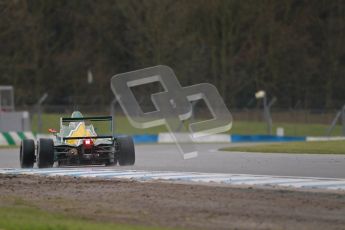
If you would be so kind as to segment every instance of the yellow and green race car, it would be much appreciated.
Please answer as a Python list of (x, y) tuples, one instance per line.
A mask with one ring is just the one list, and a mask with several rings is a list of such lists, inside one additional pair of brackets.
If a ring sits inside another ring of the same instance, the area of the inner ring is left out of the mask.
[[(101, 116), (85, 117), (78, 111), (74, 111), (71, 117), (64, 117), (60, 118), (60, 133), (53, 129), (48, 129), (54, 136), (54, 138), (40, 138), (35, 145), (35, 141), (31, 139), (26, 139), (21, 142), (20, 151), (20, 164), (22, 168), (32, 168), (36, 162), (38, 168), (46, 168), (53, 167), (55, 162), (57, 166), (99, 165), (103, 165), (110, 166), (118, 164), (121, 166), (130, 165), (134, 165), (135, 161), (135, 150), (133, 140), (131, 136), (118, 136), (114, 135), (113, 120), (113, 116)], [(98, 123), (101, 131), (106, 134), (98, 135), (95, 131), (99, 132), (98, 128), (94, 128), (94, 123)]]

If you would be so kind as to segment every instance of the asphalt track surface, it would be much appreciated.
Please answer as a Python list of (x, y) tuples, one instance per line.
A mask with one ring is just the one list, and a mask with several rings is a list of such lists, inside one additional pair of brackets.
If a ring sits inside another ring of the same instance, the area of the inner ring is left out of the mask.
[[(201, 144), (195, 145), (199, 153), (199, 157), (187, 160), (184, 160), (174, 144), (141, 144), (136, 146), (136, 162), (135, 166), (127, 167), (122, 167), (116, 166), (116, 168), (127, 170), (141, 170), (164, 171), (191, 172), (214, 173), (249, 174), (260, 175), (286, 176), (309, 177), (345, 178), (345, 155), (294, 154), (286, 154), (250, 153), (228, 152), (216, 151), (222, 147), (228, 146), (231, 144)], [(19, 149), (13, 148), (11, 149), (0, 149), (0, 168), (19, 168)]]

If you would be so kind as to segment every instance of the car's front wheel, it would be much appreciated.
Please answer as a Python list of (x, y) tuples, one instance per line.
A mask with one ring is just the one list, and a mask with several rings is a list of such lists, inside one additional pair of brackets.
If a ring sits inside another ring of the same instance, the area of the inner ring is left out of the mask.
[(40, 139), (37, 144), (37, 164), (38, 168), (49, 168), (53, 166), (54, 162), (54, 143), (52, 139)]

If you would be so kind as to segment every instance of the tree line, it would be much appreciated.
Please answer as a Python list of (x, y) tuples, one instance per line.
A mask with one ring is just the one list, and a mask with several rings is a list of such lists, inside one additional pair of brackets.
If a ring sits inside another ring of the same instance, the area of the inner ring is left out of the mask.
[[(277, 106), (284, 108), (337, 108), (345, 104), (345, 1), (339, 0), (193, 0), (0, 0), (0, 85), (10, 84), (15, 86), (16, 104), (23, 105), (33, 104), (46, 91), (49, 95), (48, 102), (54, 104), (86, 103), (95, 104), (109, 103), (113, 97), (110, 87), (110, 78), (115, 74), (160, 64), (168, 65), (173, 68), (182, 86), (208, 81), (216, 86), (230, 108), (249, 108), (257, 105), (253, 94), (259, 90), (265, 90), (269, 97), (277, 97)], [(90, 70), (94, 80), (92, 84), (87, 84), (87, 74)]]

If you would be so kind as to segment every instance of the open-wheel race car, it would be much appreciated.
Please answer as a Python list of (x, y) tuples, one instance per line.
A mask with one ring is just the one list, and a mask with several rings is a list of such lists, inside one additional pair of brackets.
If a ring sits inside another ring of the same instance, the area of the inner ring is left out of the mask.
[[(36, 145), (34, 140), (30, 139), (26, 139), (22, 140), (20, 148), (20, 164), (22, 168), (32, 168), (36, 162), (38, 168), (46, 168), (53, 167), (55, 161), (58, 166), (96, 165), (103, 165), (110, 166), (118, 164), (121, 166), (134, 165), (135, 161), (135, 150), (133, 140), (131, 136), (118, 136), (114, 135), (113, 120), (112, 116), (83, 117), (79, 111), (74, 111), (71, 117), (64, 117), (60, 118), (60, 133), (53, 129), (48, 129), (54, 136), (54, 138), (42, 138), (38, 139)], [(99, 123), (99, 127), (102, 131), (107, 130), (105, 135), (97, 135), (98, 129), (94, 127), (93, 123)]]

